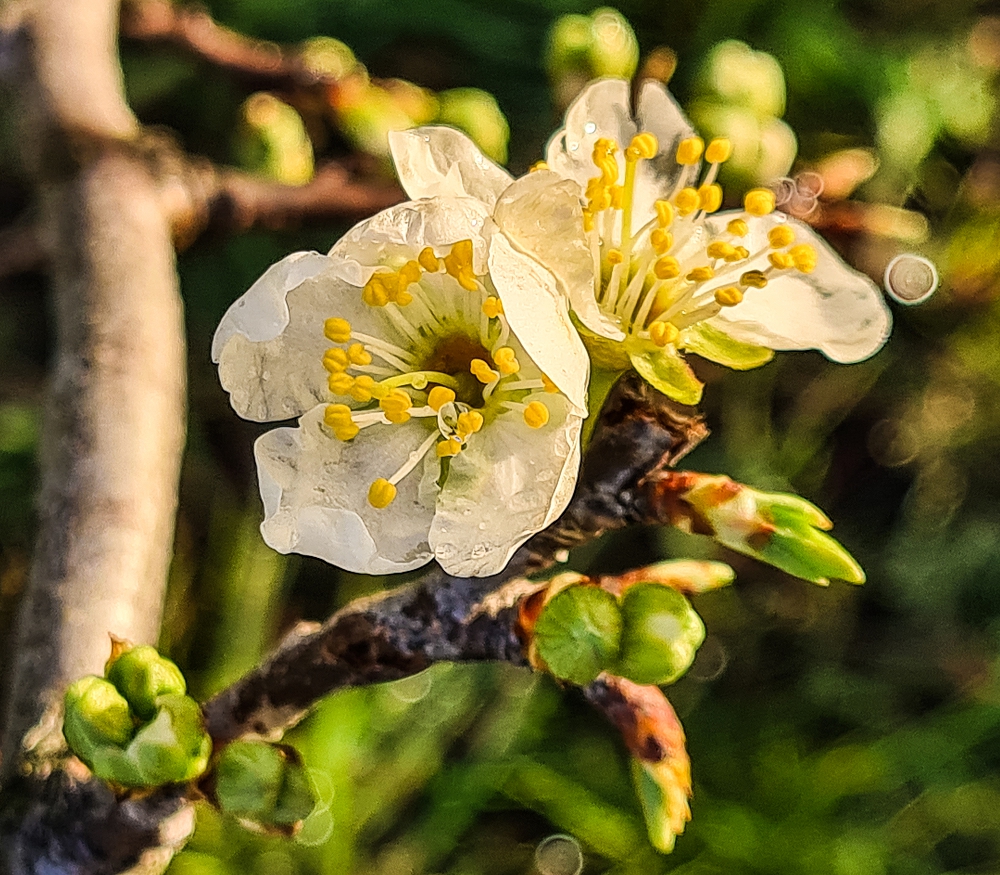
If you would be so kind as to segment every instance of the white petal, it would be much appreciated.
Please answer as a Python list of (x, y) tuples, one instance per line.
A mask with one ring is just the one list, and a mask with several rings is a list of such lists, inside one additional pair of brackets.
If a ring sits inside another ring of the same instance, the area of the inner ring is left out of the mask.
[[(876, 352), (889, 336), (891, 315), (877, 286), (866, 276), (847, 266), (822, 238), (804, 224), (776, 213), (763, 218), (749, 220), (750, 234), (742, 243), (753, 252), (767, 246), (767, 230), (786, 221), (795, 229), (795, 243), (809, 243), (817, 252), (817, 266), (812, 274), (803, 274), (793, 270), (773, 276), (765, 289), (748, 289), (740, 305), (725, 309), (712, 320), (713, 325), (739, 340), (781, 350), (816, 348), (833, 361), (845, 363), (863, 360)], [(733, 213), (714, 216), (706, 224), (713, 235), (721, 233)], [(747, 266), (763, 270), (768, 263), (762, 258)]]
[(491, 208), (512, 179), (509, 173), (484, 156), (471, 139), (460, 131), (445, 126), (430, 126), (389, 133), (389, 146), (401, 184), (411, 198), (441, 197), (471, 197)]
[(452, 460), (450, 474), (437, 500), (437, 511), (428, 537), (436, 558), (448, 573), (460, 576), (487, 576), (500, 572), (518, 547), (532, 535), (551, 524), (568, 505), (577, 478), (580, 456), (579, 437), (582, 418), (559, 395), (538, 395), (550, 409), (550, 422), (539, 430), (527, 428), (519, 413), (504, 414), (473, 437), (466, 449)]
[(552, 171), (576, 180), (583, 188), (589, 179), (598, 175), (592, 156), (594, 144), (599, 137), (612, 138), (622, 147), (627, 146), (636, 132), (629, 105), (629, 82), (619, 79), (600, 79), (587, 86), (568, 108), (564, 126), (550, 140), (546, 150), (546, 162)]
[(434, 510), (418, 499), (419, 476), (411, 473), (397, 485), (397, 497), (386, 509), (373, 508), (366, 499), (373, 479), (392, 476), (429, 433), (426, 424), (415, 419), (403, 425), (384, 426), (376, 425), (363, 430), (352, 442), (342, 442), (327, 433), (322, 424), (324, 406), (320, 405), (301, 418), (300, 427), (275, 429), (262, 435), (254, 445), (265, 517), (260, 529), (267, 544), (281, 553), (295, 552), (319, 558), (352, 572), (372, 574), (387, 574), (415, 569), (433, 558), (426, 538)]
[(357, 225), (335, 244), (329, 255), (337, 259), (333, 269), (345, 280), (360, 287), (366, 283), (374, 268), (392, 259), (402, 261), (414, 259), (425, 246), (431, 246), (439, 257), (447, 254), (453, 244), (466, 238), (473, 241), (473, 267), (478, 276), (486, 272), (487, 245), (483, 235), (489, 211), (480, 201), (469, 198), (440, 197), (429, 200), (408, 201), (390, 208)]

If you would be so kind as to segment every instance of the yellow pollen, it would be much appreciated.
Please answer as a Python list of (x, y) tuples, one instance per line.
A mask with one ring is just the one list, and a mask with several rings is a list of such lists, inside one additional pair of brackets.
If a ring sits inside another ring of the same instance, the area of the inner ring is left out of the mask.
[(379, 401), (379, 405), (388, 421), (395, 424), (401, 424), (406, 422), (411, 418), (408, 412), (412, 405), (412, 401), (408, 393), (400, 389), (394, 389)]
[(663, 347), (675, 341), (679, 334), (678, 329), (671, 322), (655, 321), (649, 325), (650, 339), (659, 347)]
[(333, 404), (326, 407), (324, 413), (324, 424), (333, 430), (336, 437), (342, 440), (348, 440), (355, 436), (361, 429), (353, 422), (350, 408), (343, 404)]
[(759, 217), (767, 215), (774, 211), (776, 203), (774, 192), (768, 189), (754, 189), (746, 193), (744, 200), (744, 205), (745, 211), (751, 215)]
[(458, 438), (448, 438), (437, 443), (435, 447), (436, 454), (438, 458), (449, 457), (453, 457), (459, 454), (464, 446)]
[(349, 346), (347, 350), (347, 355), (353, 365), (369, 365), (372, 361), (372, 356), (366, 350), (362, 343), (354, 343)]
[(677, 148), (676, 159), (677, 163), (681, 165), (695, 165), (700, 161), (705, 145), (703, 139), (699, 137), (691, 137), (681, 141)]
[(410, 420), (411, 416), (409, 412), (405, 411), (394, 411), (385, 411), (384, 415), (387, 421), (393, 424), (403, 424)]
[(595, 143), (592, 155), (592, 160), (602, 174), (601, 180), (605, 186), (611, 186), (618, 182), (619, 168), (615, 155), (618, 149), (618, 145), (613, 139), (605, 138), (599, 138)]
[(652, 231), (650, 236), (650, 240), (652, 247), (657, 255), (662, 255), (669, 251), (673, 244), (673, 234), (658, 227)]
[(351, 376), (343, 372), (337, 372), (330, 375), (328, 379), (328, 386), (331, 392), (340, 395), (345, 395), (350, 393), (355, 383), (355, 379)]
[(323, 358), (323, 364), (326, 369), (332, 373), (345, 372), (350, 365), (350, 360), (346, 351), (340, 348), (331, 348), (326, 351)]
[(431, 247), (426, 247), (419, 253), (417, 261), (419, 265), (427, 272), (437, 272), (440, 266), (436, 255)]
[(686, 216), (692, 213), (700, 207), (700, 196), (697, 190), (690, 187), (686, 187), (677, 194), (675, 201), (678, 213), (682, 216)]
[(729, 286), (715, 291), (714, 295), (715, 301), (724, 307), (730, 307), (739, 304), (743, 299), (743, 293), (737, 286)]
[(740, 278), (740, 284), (749, 287), (758, 288), (764, 288), (768, 282), (766, 275), (762, 271), (756, 270), (750, 270), (742, 274)]
[(559, 390), (555, 383), (543, 373), (541, 377), (543, 384), (544, 391), (547, 393), (552, 394), (558, 393)]
[(665, 256), (656, 261), (653, 268), (654, 275), (659, 279), (673, 279), (680, 275), (680, 265), (676, 258), (669, 256)]
[(732, 255), (735, 251), (735, 247), (728, 243), (723, 241), (714, 241), (706, 247), (706, 253), (710, 258), (717, 259), (726, 259)]
[(807, 274), (815, 270), (817, 263), (817, 256), (815, 248), (809, 244), (800, 244), (792, 247), (789, 251), (789, 255), (793, 258), (794, 266), (801, 272)]
[(793, 229), (786, 225), (779, 225), (770, 229), (768, 233), (768, 240), (772, 248), (783, 248), (788, 246), (795, 240), (795, 234)]
[(539, 401), (531, 401), (525, 408), (523, 414), (524, 421), (530, 428), (537, 429), (543, 427), (549, 420), (549, 411), (545, 404)]
[(356, 401), (360, 403), (366, 403), (372, 400), (376, 391), (376, 382), (370, 375), (361, 375), (354, 380), (354, 384), (349, 391), (350, 396)]
[(435, 411), (439, 411), (442, 406), (455, 400), (455, 392), (449, 388), (442, 386), (436, 386), (428, 393), (427, 404)]
[(335, 343), (346, 343), (350, 340), (351, 334), (351, 326), (348, 320), (341, 318), (335, 317), (326, 319), (324, 325), (324, 333), (327, 338)]
[(357, 436), (360, 431), (360, 427), (352, 423), (349, 424), (333, 428), (334, 435), (337, 439), (345, 442), (350, 440)]
[(631, 160), (644, 159), (651, 159), (657, 154), (658, 148), (658, 140), (652, 133), (646, 132), (642, 132), (633, 137), (626, 152), (627, 160), (631, 155), (635, 157)]
[(720, 137), (712, 140), (708, 145), (705, 151), (705, 160), (710, 163), (721, 163), (728, 160), (732, 152), (732, 143), (728, 138)]
[(465, 239), (455, 243), (448, 255), (444, 257), (444, 265), (447, 273), (455, 278), (463, 288), (469, 291), (477, 291), (478, 287), (473, 270), (473, 245), (471, 239)]
[(732, 235), (738, 237), (743, 237), (748, 233), (749, 227), (746, 221), (742, 219), (732, 219), (727, 225), (726, 231)]
[(657, 216), (657, 221), (660, 228), (667, 228), (672, 224), (674, 216), (673, 206), (667, 200), (657, 200), (654, 204)]
[(520, 365), (512, 348), (508, 347), (500, 347), (494, 352), (492, 356), (497, 368), (503, 376), (507, 376), (516, 373), (520, 370)]
[(750, 254), (748, 248), (741, 246), (733, 247), (733, 250), (731, 254), (724, 259), (728, 262), (734, 262), (748, 258)]
[(623, 260), (623, 256), (620, 250), (616, 249), (610, 249), (607, 254), (607, 259), (610, 264), (615, 265), (622, 263)]
[(399, 281), (399, 289), (403, 290), (409, 285), (418, 281), (422, 273), (422, 269), (418, 261), (410, 260), (398, 271)]
[(585, 232), (590, 232), (594, 230), (595, 226), (594, 213), (589, 208), (583, 208), (583, 223)]
[(413, 298), (411, 294), (403, 288), (401, 288), (396, 292), (395, 303), (401, 306), (404, 306), (412, 302)]
[(715, 276), (714, 271), (710, 266), (696, 267), (686, 275), (686, 279), (693, 282), (703, 282), (711, 279)]
[(778, 269), (789, 269), (795, 267), (794, 259), (788, 253), (782, 252), (772, 252), (768, 254), (768, 259), (772, 266)]
[(499, 298), (494, 296), (488, 296), (482, 304), (482, 312), (490, 319), (496, 318), (504, 313), (503, 307)]
[(396, 298), (398, 290), (398, 278), (394, 273), (374, 273), (362, 290), (362, 301), (372, 307), (382, 307)]
[(549, 169), (547, 162), (543, 160), (540, 160), (531, 165), (528, 172), (535, 172)]
[(499, 376), (496, 372), (492, 370), (484, 360), (476, 358), (470, 362), (470, 372), (484, 385), (492, 382)]
[(713, 183), (706, 185), (702, 185), (698, 190), (700, 209), (708, 213), (712, 213), (718, 210), (722, 203), (723, 195), (721, 187), (717, 184)]
[(387, 480), (383, 478), (378, 478), (371, 485), (368, 494), (368, 500), (369, 504), (378, 509), (382, 509), (388, 506), (395, 498), (397, 494), (397, 490), (395, 486)]
[(474, 410), (470, 410), (459, 414), (456, 425), (456, 433), (463, 439), (472, 434), (477, 433), (483, 428), (484, 420), (482, 414)]

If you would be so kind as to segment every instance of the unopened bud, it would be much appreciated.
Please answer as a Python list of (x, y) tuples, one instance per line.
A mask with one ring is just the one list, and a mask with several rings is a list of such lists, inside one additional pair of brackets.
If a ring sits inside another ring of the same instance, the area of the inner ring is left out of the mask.
[(315, 806), (315, 797), (304, 768), (293, 750), (260, 741), (241, 740), (233, 742), (223, 750), (216, 767), (216, 796), (223, 811), (268, 826), (289, 826), (304, 820)]
[(185, 694), (186, 682), (179, 668), (171, 661), (161, 656), (154, 647), (143, 645), (126, 650), (112, 659), (106, 667), (106, 677), (125, 698), (137, 716), (144, 720), (152, 719), (157, 709), (157, 698), (166, 694)]
[(620, 657), (612, 672), (640, 684), (666, 684), (674, 682), (689, 668), (705, 635), (704, 625), (686, 597), (673, 589), (652, 583), (630, 587), (621, 600), (622, 629)]

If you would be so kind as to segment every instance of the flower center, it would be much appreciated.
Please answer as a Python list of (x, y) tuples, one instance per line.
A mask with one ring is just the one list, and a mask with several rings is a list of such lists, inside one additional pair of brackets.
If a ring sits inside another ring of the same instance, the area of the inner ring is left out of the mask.
[[(426, 420), (430, 434), (393, 475), (373, 481), (367, 499), (375, 508), (384, 508), (396, 498), (396, 485), (415, 468), (433, 448), (445, 475), (449, 460), (463, 451), (474, 436), (498, 416), (516, 410), (527, 428), (542, 428), (549, 420), (549, 410), (541, 400), (524, 401), (528, 394), (559, 391), (516, 347), (500, 301), (488, 276), (475, 275), (471, 239), (454, 243), (446, 255), (440, 257), (428, 246), (415, 257), (375, 271), (361, 291), (362, 302), (383, 317), (379, 334), (361, 333), (342, 316), (325, 320), (324, 335), (335, 344), (323, 356), (330, 392), (346, 400), (326, 406), (324, 421), (336, 440), (351, 441), (364, 429), (376, 425), (401, 425), (413, 419)], [(537, 378), (522, 373), (522, 358), (527, 370), (535, 370)]]
[[(810, 244), (794, 244), (795, 234), (791, 226), (777, 225), (770, 229), (767, 244), (752, 252), (743, 243), (750, 231), (749, 221), (774, 212), (775, 196), (769, 189), (754, 189), (745, 195), (743, 212), (729, 221), (722, 232), (707, 228), (706, 218), (721, 207), (724, 195), (716, 180), (719, 168), (731, 155), (731, 141), (721, 137), (706, 145), (700, 137), (685, 138), (678, 146), (675, 158), (680, 170), (670, 195), (653, 203), (653, 217), (634, 217), (638, 163), (655, 157), (659, 146), (654, 135), (645, 132), (637, 134), (624, 151), (624, 170), (618, 161), (619, 145), (606, 137), (595, 142), (592, 159), (600, 174), (588, 180), (583, 220), (593, 259), (595, 296), (602, 312), (625, 332), (631, 342), (662, 347), (676, 343), (684, 330), (739, 303), (750, 290), (763, 288), (776, 273), (810, 273), (816, 267), (816, 252)], [(699, 168), (703, 155), (709, 166), (699, 183)]]

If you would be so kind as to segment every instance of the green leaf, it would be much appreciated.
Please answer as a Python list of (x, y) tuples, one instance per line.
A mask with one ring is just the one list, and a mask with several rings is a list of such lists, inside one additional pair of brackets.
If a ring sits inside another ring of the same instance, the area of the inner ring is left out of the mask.
[(681, 355), (666, 348), (657, 348), (628, 353), (634, 369), (651, 385), (669, 398), (682, 404), (693, 405), (698, 403), (702, 396), (703, 385), (694, 374)]
[(779, 528), (770, 539), (756, 554), (758, 558), (791, 574), (820, 585), (828, 585), (830, 579), (834, 578), (857, 584), (863, 584), (866, 578), (863, 569), (845, 548), (832, 537), (816, 529), (803, 527), (798, 529)]
[(768, 348), (736, 340), (718, 328), (706, 322), (700, 322), (682, 332), (680, 344), (686, 351), (695, 353), (706, 359), (736, 370), (747, 370), (761, 366), (773, 359), (774, 351)]
[(555, 676), (582, 685), (590, 682), (617, 659), (622, 629), (622, 620), (617, 601), (613, 595), (595, 586), (572, 585), (558, 593), (545, 605), (534, 629), (535, 642), (539, 653)]
[(621, 601), (622, 633), (619, 660), (610, 671), (640, 684), (666, 684), (674, 682), (689, 668), (705, 635), (704, 625), (686, 597), (675, 590), (656, 583), (634, 585), (626, 591)]

